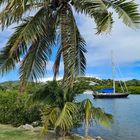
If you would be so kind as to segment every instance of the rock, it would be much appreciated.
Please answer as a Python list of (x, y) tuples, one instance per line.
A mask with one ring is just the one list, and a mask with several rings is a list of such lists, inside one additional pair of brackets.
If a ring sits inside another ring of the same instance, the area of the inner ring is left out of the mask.
[(36, 132), (41, 132), (42, 128), (43, 127), (35, 127), (33, 131)]
[(104, 140), (99, 136), (98, 137), (97, 135), (96, 140)]
[(22, 125), (17, 128), (19, 129), (23, 128), (23, 125)]
[(32, 123), (32, 126), (36, 127), (37, 125), (38, 127), (39, 123), (40, 122), (36, 121)]
[(89, 136), (84, 139), (88, 140), (95, 140), (95, 139)]
[(32, 130), (33, 128), (33, 126), (28, 124), (24, 124), (26, 125), (22, 125), (17, 128), (21, 128), (27, 130)]
[(83, 140), (85, 139), (84, 136), (79, 135), (79, 134), (74, 133), (70, 135), (74, 136), (72, 137), (77, 137)]

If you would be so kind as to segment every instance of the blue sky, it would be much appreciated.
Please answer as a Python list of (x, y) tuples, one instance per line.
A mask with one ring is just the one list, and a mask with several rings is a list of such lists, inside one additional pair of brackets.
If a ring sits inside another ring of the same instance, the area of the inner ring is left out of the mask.
[[(133, 30), (127, 27), (119, 20), (118, 19), (116, 13), (114, 16), (115, 22), (113, 26), (113, 28), (110, 34), (106, 34), (98, 35), (94, 34), (96, 33), (94, 21), (90, 19), (90, 18), (83, 15), (79, 15), (75, 13), (75, 15), (77, 23), (82, 35), (85, 39), (87, 43), (87, 48), (86, 46), (88, 53), (86, 54), (87, 62), (87, 66), (86, 75), (88, 76), (92, 76), (100, 78), (111, 78), (111, 53), (110, 55), (111, 50), (113, 50), (115, 63), (119, 66), (121, 70), (122, 76), (119, 76), (119, 74), (117, 70), (116, 72), (116, 78), (125, 80), (132, 79), (140, 79), (140, 29), (136, 30)], [(0, 32), (0, 49), (2, 48), (12, 33), (13, 31), (12, 27), (2, 32)], [(5, 74), (2, 78), (0, 75), (0, 82), (11, 80), (18, 80), (18, 67), (16, 70), (12, 71), (6, 75)], [(55, 57), (55, 52), (49, 63), (47, 68), (47, 72), (46, 76), (41, 81), (45, 81), (49, 79), (52, 79), (52, 69), (53, 61)], [(61, 63), (60, 71), (60, 75), (59, 78), (61, 78), (63, 74), (63, 64)], [(54, 53), (56, 49), (57, 48), (54, 48)], [(139, 0), (137, 2), (140, 4)]]

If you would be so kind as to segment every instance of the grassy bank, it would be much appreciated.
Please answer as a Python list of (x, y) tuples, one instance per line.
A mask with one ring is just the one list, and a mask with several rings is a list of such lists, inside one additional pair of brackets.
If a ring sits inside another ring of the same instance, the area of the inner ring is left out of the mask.
[(0, 125), (0, 140), (42, 140), (39, 135), (39, 134), (32, 131), (27, 131), (12, 127), (13, 126), (7, 125)]
[[(41, 138), (40, 134), (32, 131), (29, 131), (13, 127), (9, 125), (1, 125), (0, 123), (0, 140), (56, 140), (55, 134), (52, 132), (48, 132), (46, 136), (43, 137), (43, 135)], [(83, 139), (77, 136), (69, 136), (71, 137), (66, 137), (66, 140), (83, 140)], [(62, 140), (62, 138), (57, 139), (60, 140)]]

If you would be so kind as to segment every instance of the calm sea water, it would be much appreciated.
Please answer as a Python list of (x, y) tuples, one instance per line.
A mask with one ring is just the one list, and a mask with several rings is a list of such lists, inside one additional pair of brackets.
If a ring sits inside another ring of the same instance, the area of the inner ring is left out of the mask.
[[(86, 98), (86, 97), (90, 98), (94, 105), (94, 106), (103, 108), (106, 112), (111, 113), (114, 117), (114, 122), (112, 125), (112, 126), (111, 130), (107, 129), (97, 125), (98, 124), (94, 124), (94, 127), (90, 127), (89, 130), (89, 135), (92, 136), (100, 136), (104, 138), (106, 140), (140, 140), (140, 95), (129, 95), (129, 97), (124, 99), (93, 99), (93, 96), (91, 95), (80, 95), (76, 98), (79, 100), (82, 100)], [(84, 127), (82, 127), (75, 130), (78, 133), (83, 135)]]

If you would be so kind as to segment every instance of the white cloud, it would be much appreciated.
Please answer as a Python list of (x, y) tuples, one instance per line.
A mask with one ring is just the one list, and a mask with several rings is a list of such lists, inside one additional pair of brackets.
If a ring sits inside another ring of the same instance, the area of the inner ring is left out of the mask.
[[(53, 80), (53, 76), (48, 76), (50, 77), (47, 77), (40, 79), (40, 82), (52, 81)], [(61, 80), (63, 77), (64, 76), (59, 76), (58, 75), (57, 80)]]
[[(41, 78), (40, 81), (41, 82), (52, 81), (53, 80), (53, 76), (46, 76), (48, 77)], [(97, 79), (101, 79), (100, 76), (101, 75), (95, 74), (86, 74), (86, 77), (93, 77)], [(57, 77), (57, 80), (59, 80), (63, 79), (63, 76), (61, 75)]]
[(99, 79), (101, 79), (99, 74), (87, 74), (84, 76), (89, 77)]
[(107, 34), (99, 35), (95, 35), (96, 32), (95, 27), (94, 21), (92, 20), (88, 17), (83, 15), (79, 17), (76, 13), (77, 20), (78, 18), (77, 23), (81, 23), (79, 24), (79, 28), (87, 43), (87, 51), (88, 49), (87, 58), (87, 66), (93, 67), (95, 66), (99, 66), (106, 65), (110, 63), (111, 56), (110, 53), (112, 49), (114, 52), (114, 54), (117, 60), (121, 65), (132, 64), (133, 62), (140, 61), (140, 29), (136, 30), (133, 30), (127, 27), (123, 24), (122, 24), (121, 20), (117, 19), (116, 13), (114, 16), (116, 22), (115, 22), (111, 33), (106, 35)]

